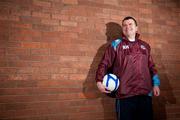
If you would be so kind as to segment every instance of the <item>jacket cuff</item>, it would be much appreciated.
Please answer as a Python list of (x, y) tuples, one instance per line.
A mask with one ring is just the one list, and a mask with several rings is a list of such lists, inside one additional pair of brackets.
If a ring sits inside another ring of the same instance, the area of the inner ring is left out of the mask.
[(152, 79), (153, 79), (153, 86), (160, 86), (160, 80), (158, 75), (156, 75), (158, 74), (154, 75)]

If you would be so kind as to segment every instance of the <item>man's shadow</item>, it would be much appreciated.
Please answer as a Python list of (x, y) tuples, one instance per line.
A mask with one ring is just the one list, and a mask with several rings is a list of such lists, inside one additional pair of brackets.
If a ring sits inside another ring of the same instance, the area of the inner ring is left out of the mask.
[(111, 41), (115, 40), (116, 39), (121, 38), (122, 33), (122, 29), (120, 25), (114, 22), (110, 22), (106, 24), (106, 34), (107, 38), (106, 40), (107, 42), (100, 47), (97, 52), (94, 58), (87, 75), (85, 82), (83, 84), (83, 92), (85, 96), (88, 100), (96, 99), (97, 100), (99, 99), (101, 102), (104, 112), (104, 120), (114, 120), (115, 118), (115, 112), (114, 103), (114, 99), (113, 99), (102, 93), (98, 90), (95, 80), (96, 72), (99, 63), (102, 58), (105, 51), (105, 50), (110, 43), (111, 45)]
[(161, 83), (160, 87), (161, 93), (159, 97), (153, 97), (154, 119), (155, 120), (165, 120), (167, 119), (167, 115), (166, 106), (168, 104), (176, 104), (176, 99), (174, 95), (172, 90), (173, 90), (169, 82), (169, 79), (166, 72), (165, 70), (166, 70), (165, 66), (163, 65), (161, 51), (157, 49), (156, 53), (157, 52), (159, 53), (158, 60), (160, 60), (161, 65), (161, 69), (165, 71), (165, 72), (163, 72), (160, 76)]

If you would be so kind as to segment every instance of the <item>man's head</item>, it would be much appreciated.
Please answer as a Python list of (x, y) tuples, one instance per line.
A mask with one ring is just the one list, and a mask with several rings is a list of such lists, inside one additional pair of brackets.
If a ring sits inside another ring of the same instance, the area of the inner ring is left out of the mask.
[(123, 33), (126, 37), (135, 36), (136, 33), (138, 28), (137, 23), (137, 22), (133, 17), (129, 16), (127, 17), (125, 17), (122, 22), (122, 29)]

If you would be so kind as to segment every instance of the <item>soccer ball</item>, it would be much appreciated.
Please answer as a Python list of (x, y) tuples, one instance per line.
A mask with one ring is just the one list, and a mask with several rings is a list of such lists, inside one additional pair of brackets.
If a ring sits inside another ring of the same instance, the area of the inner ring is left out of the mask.
[(118, 88), (120, 83), (119, 80), (116, 75), (112, 74), (106, 74), (103, 79), (103, 82), (102, 83), (104, 86), (105, 87), (110, 91), (113, 92), (111, 91), (116, 91)]

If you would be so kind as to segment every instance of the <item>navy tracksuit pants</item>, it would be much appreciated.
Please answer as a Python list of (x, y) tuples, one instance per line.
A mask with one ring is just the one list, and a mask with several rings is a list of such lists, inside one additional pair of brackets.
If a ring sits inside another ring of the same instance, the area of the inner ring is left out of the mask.
[(116, 99), (116, 108), (117, 116), (117, 120), (153, 120), (153, 116), (152, 103), (152, 98), (150, 96), (142, 95), (137, 95), (139, 96), (135, 96), (127, 98), (120, 99)]

